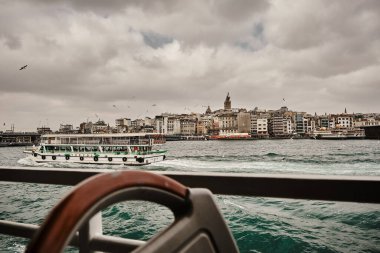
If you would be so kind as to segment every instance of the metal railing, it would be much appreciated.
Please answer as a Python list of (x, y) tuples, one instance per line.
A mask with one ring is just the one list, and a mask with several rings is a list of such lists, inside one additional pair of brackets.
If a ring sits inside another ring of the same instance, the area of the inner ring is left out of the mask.
[[(380, 204), (380, 176), (332, 176), (298, 175), (260, 174), (236, 173), (212, 173), (178, 172), (164, 171), (166, 172), (151, 171), (155, 173), (168, 176), (189, 187), (196, 188), (209, 188), (214, 194), (285, 198), (299, 199), (372, 203)], [(88, 169), (66, 169), (11, 167), (0, 167), (0, 181), (65, 185), (75, 185), (85, 179), (99, 173), (114, 171), (112, 170)], [(100, 212), (92, 218), (74, 237), (69, 245), (78, 247), (81, 252), (104, 251), (111, 252), (130, 251), (146, 242), (102, 235), (102, 220)], [(37, 229), (36, 225), (0, 220), (0, 233), (8, 235), (26, 238), (31, 238)]]

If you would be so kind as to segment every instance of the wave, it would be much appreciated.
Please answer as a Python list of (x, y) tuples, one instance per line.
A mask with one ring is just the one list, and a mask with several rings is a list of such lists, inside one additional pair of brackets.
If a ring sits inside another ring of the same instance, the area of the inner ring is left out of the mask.
[(280, 156), (284, 156), (276, 153), (270, 152), (266, 154), (263, 156), (275, 157)]
[(371, 155), (371, 153), (364, 153), (360, 152), (362, 153), (329, 153), (326, 155), (333, 156), (341, 156), (345, 157), (358, 156), (364, 156)]

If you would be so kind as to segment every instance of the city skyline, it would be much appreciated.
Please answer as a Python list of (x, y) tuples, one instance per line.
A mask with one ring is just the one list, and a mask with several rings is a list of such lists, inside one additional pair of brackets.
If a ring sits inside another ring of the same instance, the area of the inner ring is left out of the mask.
[(2, 127), (10, 128), (11, 124), (15, 124), (15, 130), (33, 130), (42, 125), (54, 127), (69, 122), (76, 125), (87, 120), (94, 121), (100, 118), (113, 123), (116, 118), (126, 117), (133, 118), (153, 117), (163, 112), (176, 113), (205, 112), (208, 105), (213, 110), (223, 108), (224, 97), (229, 91), (233, 101), (231, 107), (251, 110), (256, 107), (275, 110), (283, 106), (295, 111), (304, 111), (311, 114), (342, 113), (346, 107), (348, 112), (363, 113), (380, 112), (379, 94), (380, 82), (380, 33), (380, 2), (368, 0), (351, 2), (312, 1), (294, 1), (290, 3), (279, 1), (195, 1), (180, 3), (173, 1), (122, 1), (104, 2), (51, 1), (30, 1), (3, 2), (0, 9), (0, 115)]
[[(225, 114), (232, 114), (237, 115), (237, 113), (242, 112), (248, 113), (252, 115), (270, 115), (274, 116), (277, 112), (290, 112), (293, 114), (301, 114), (308, 117), (323, 118), (327, 116), (329, 118), (346, 117), (345, 115), (352, 117), (359, 117), (361, 122), (363, 115), (366, 121), (367, 117), (379, 119), (380, 113), (376, 112), (367, 113), (357, 112), (348, 112), (346, 107), (342, 112), (321, 114), (293, 110), (285, 106), (275, 109), (260, 108), (256, 107), (252, 109), (232, 107), (232, 102), (229, 91), (223, 103), (223, 107), (212, 109), (208, 106), (203, 112), (176, 113), (170, 112), (162, 112), (152, 117), (138, 115), (142, 117), (133, 118), (126, 116), (113, 119), (110, 121), (106, 121), (95, 114), (96, 118), (95, 120), (90, 120), (87, 117), (86, 121), (82, 121), (77, 124), (72, 122), (60, 122), (59, 125), (53, 126), (42, 123), (36, 128), (41, 130), (43, 129), (55, 131), (59, 128), (59, 129), (68, 127), (72, 130), (79, 129), (79, 125), (88, 123), (93, 124), (99, 124), (103, 126), (107, 126), (112, 128), (118, 125), (117, 121), (126, 120), (137, 122), (139, 121), (150, 120), (156, 121), (159, 117), (172, 117), (176, 118), (181, 117), (190, 117), (192, 118), (201, 116), (206, 118), (211, 115), (213, 119)], [(4, 132), (11, 131), (20, 131), (20, 129), (16, 129), (14, 123), (11, 123), (9, 127), (5, 122), (0, 130)], [(37, 129), (27, 130), (32, 132)], [(22, 133), (25, 129), (21, 130)], [(263, 117), (267, 119), (267, 116)]]

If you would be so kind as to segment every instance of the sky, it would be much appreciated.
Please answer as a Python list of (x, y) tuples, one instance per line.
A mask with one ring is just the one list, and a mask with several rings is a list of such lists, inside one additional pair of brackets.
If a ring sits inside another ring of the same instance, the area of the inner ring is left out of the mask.
[[(61, 123), (77, 126), (82, 122), (104, 120), (114, 126), (116, 118), (126, 117), (132, 119), (155, 116), (164, 112), (173, 113), (204, 113), (208, 105), (213, 110), (221, 109), (226, 95), (230, 93), (233, 108), (259, 109), (277, 109), (286, 105), (290, 110), (321, 114), (328, 113), (342, 113), (346, 107), (349, 113), (380, 112), (380, 1), (372, 0), (339, 1), (319, 0), (268, 1), (264, 0), (198, 0), (186, 1), (164, 0), (151, 1), (147, 0), (115, 1), (89, 0), (22, 0), (14, 1), (0, 0), (0, 130), (9, 129), (13, 123), (16, 131), (35, 131), (37, 127), (48, 126), (57, 131)], [(23, 65), (28, 65), (25, 69), (19, 70)]]

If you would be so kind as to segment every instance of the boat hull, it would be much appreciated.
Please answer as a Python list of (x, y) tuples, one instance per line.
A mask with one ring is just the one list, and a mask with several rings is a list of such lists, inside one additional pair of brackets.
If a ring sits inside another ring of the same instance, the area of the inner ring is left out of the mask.
[(79, 154), (68, 155), (62, 154), (36, 153), (32, 153), (32, 158), (35, 162), (40, 163), (69, 163), (88, 164), (111, 165), (140, 166), (162, 161), (166, 159), (166, 155), (162, 153), (157, 154), (139, 155), (106, 155), (102, 154), (98, 155), (88, 154), (87, 155)]

